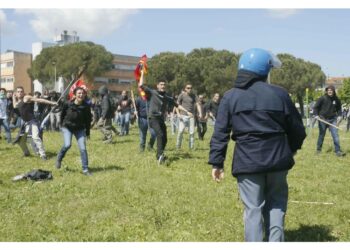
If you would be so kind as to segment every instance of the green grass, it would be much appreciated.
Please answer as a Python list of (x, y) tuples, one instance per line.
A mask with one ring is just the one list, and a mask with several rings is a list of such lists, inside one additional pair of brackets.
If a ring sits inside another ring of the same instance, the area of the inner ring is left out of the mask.
[[(216, 183), (211, 180), (210, 167), (207, 163), (210, 137), (212, 129), (208, 131), (205, 142), (196, 141), (196, 151), (187, 151), (187, 134), (181, 151), (175, 151), (175, 137), (170, 134), (166, 151), (169, 158), (168, 164), (161, 166), (157, 165), (154, 152), (138, 153), (138, 129), (134, 126), (129, 137), (117, 137), (116, 144), (108, 145), (101, 144), (99, 131), (93, 130), (88, 146), (89, 161), (93, 176), (87, 177), (81, 174), (80, 158), (75, 139), (71, 148), (63, 162), (61, 170), (55, 170), (54, 165), (56, 155), (62, 144), (62, 138), (60, 133), (45, 132), (45, 147), (50, 159), (45, 162), (34, 156), (23, 158), (19, 147), (6, 144), (4, 139), (0, 140), (0, 241), (59, 241), (80, 241), (137, 242), (149, 241), (176, 242), (180, 241), (227, 242), (243, 241), (243, 207), (238, 197), (236, 180), (229, 174), (232, 157), (233, 143), (230, 143), (226, 165), (226, 175), (224, 181)], [(314, 154), (318, 131), (316, 127), (308, 136), (302, 150), (296, 155), (296, 164), (289, 174), (290, 201), (306, 201), (331, 202), (335, 205), (325, 205), (289, 202), (286, 218), (286, 241), (350, 241), (350, 193), (349, 182), (350, 134), (340, 133), (341, 145), (347, 156), (338, 159), (332, 151), (332, 141), (327, 131), (323, 153), (319, 155)], [(26, 181), (12, 182), (11, 177), (37, 168), (51, 170), (54, 177), (53, 181), (39, 182)]]

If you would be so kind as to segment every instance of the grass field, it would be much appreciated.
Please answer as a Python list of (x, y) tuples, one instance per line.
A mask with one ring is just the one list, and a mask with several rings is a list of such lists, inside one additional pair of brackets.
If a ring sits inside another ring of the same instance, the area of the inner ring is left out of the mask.
[[(238, 196), (236, 181), (230, 174), (230, 168), (232, 157), (233, 143), (230, 143), (228, 157), (226, 161), (226, 175), (224, 181), (216, 183), (211, 180), (210, 167), (207, 163), (210, 137), (212, 132), (212, 127), (207, 133), (205, 141), (196, 141), (196, 150), (188, 151), (186, 134), (182, 151), (175, 151), (175, 137), (170, 134), (166, 152), (169, 158), (167, 165), (157, 166), (154, 152), (138, 153), (138, 129), (134, 125), (129, 136), (116, 138), (116, 144), (107, 145), (101, 144), (99, 131), (93, 130), (88, 146), (89, 161), (93, 176), (87, 177), (81, 174), (80, 158), (75, 139), (71, 149), (67, 154), (59, 171), (54, 168), (55, 157), (62, 144), (61, 134), (57, 132), (45, 132), (45, 146), (49, 160), (45, 162), (34, 156), (23, 158), (19, 147), (6, 144), (4, 139), (0, 140), (0, 241), (40, 242), (85, 241), (120, 242), (180, 242), (232, 242), (243, 241), (243, 208)], [(316, 128), (310, 131), (301, 151), (296, 156), (296, 164), (288, 176), (290, 191), (288, 209), (286, 217), (286, 241), (350, 241), (350, 190), (349, 186), (350, 166), (350, 133), (340, 132), (341, 147), (348, 154), (342, 158), (335, 157), (329, 131), (327, 133), (322, 154), (316, 156), (315, 148), (318, 132)], [(53, 181), (39, 182), (26, 181), (12, 182), (14, 176), (37, 168), (51, 170), (54, 177)], [(326, 202), (330, 204), (306, 203), (308, 202)]]

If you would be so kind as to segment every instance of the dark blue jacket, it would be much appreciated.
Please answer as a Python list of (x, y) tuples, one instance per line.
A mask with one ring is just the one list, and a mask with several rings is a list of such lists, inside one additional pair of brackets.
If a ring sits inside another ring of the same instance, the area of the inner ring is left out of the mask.
[(148, 108), (146, 104), (147, 104), (145, 100), (144, 100), (140, 97), (138, 97), (135, 102), (137, 112), (138, 116), (139, 117), (143, 118), (147, 118), (147, 112)]
[(226, 92), (221, 100), (215, 125), (215, 129), (210, 144), (210, 149), (209, 164), (223, 169), (226, 156), (227, 147), (230, 137), (236, 142), (234, 152), (232, 167), (232, 173), (235, 177), (240, 174), (259, 173), (286, 170), (290, 169), (294, 164), (293, 155), (301, 146), (306, 136), (304, 127), (300, 115), (291, 100), (287, 92), (282, 88), (271, 84), (267, 84), (263, 78), (248, 71), (240, 70), (234, 88)]

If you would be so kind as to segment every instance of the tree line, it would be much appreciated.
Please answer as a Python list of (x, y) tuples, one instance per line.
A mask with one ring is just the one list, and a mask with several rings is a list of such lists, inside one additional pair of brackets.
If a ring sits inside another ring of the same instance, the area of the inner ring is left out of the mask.
[[(191, 83), (198, 94), (203, 94), (210, 98), (216, 92), (222, 94), (234, 85), (234, 80), (237, 75), (237, 67), (240, 54), (225, 50), (216, 50), (212, 48), (194, 49), (188, 53), (163, 52), (156, 55), (149, 59), (148, 65), (149, 71), (145, 78), (147, 83), (154, 86), (157, 81), (162, 80), (167, 81), (169, 93), (179, 93), (186, 83)], [(37, 79), (47, 87), (52, 86), (53, 80), (53, 65), (56, 66), (57, 74), (68, 80), (72, 78), (78, 71), (79, 67), (85, 64), (88, 66), (84, 76), (91, 82), (93, 82), (94, 77), (100, 76), (113, 68), (113, 54), (107, 51), (103, 46), (95, 44), (91, 42), (81, 42), (60, 47), (60, 46), (51, 47), (43, 49), (40, 55), (37, 56), (28, 72), (32, 79)], [(293, 100), (300, 103), (304, 103), (305, 93), (305, 89), (308, 88), (311, 100), (318, 94), (313, 91), (325, 85), (326, 75), (318, 64), (301, 59), (289, 54), (279, 54), (277, 55), (282, 62), (282, 68), (271, 71), (270, 81), (285, 88), (292, 96)]]

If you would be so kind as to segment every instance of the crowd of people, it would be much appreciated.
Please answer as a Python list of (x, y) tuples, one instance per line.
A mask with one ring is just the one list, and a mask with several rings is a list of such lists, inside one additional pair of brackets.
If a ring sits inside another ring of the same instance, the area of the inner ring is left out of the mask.
[[(219, 93), (214, 93), (211, 99), (206, 102), (204, 94), (196, 95), (191, 82), (186, 82), (178, 95), (171, 95), (166, 91), (167, 83), (160, 79), (156, 84), (156, 89), (151, 88), (146, 84), (142, 73), (138, 86), (146, 93), (146, 99), (141, 96), (135, 98), (132, 92), (123, 91), (117, 99), (106, 86), (100, 86), (98, 93), (88, 97), (86, 88), (76, 87), (73, 92), (73, 98), (69, 100), (59, 93), (52, 92), (25, 94), (23, 87), (17, 87), (13, 92), (0, 88), (0, 126), (5, 130), (5, 137), (8, 143), (18, 143), (25, 157), (30, 155), (26, 139), (30, 137), (33, 150), (42, 160), (47, 160), (42, 137), (43, 131), (61, 131), (63, 136), (63, 144), (57, 155), (55, 167), (60, 170), (64, 158), (71, 146), (73, 134), (76, 139), (80, 153), (83, 174), (90, 176), (86, 141), (90, 136), (90, 128), (98, 129), (102, 135), (102, 143), (113, 144), (117, 136), (129, 136), (130, 126), (136, 119), (139, 131), (139, 151), (152, 150), (156, 144), (156, 160), (159, 165), (163, 164), (167, 158), (165, 152), (168, 139), (167, 122), (171, 128), (171, 134), (176, 137), (176, 150), (182, 150), (184, 138), (184, 131), (188, 130), (188, 150), (196, 150), (195, 133), (196, 128), (199, 140), (204, 140), (208, 124), (214, 126), (214, 131), (210, 141), (209, 163), (212, 167), (212, 179), (219, 182), (224, 176), (224, 163), (230, 138), (235, 141), (235, 146), (232, 167), (232, 175), (237, 178), (239, 193), (244, 206), (245, 241), (262, 241), (264, 238), (269, 241), (284, 241), (284, 220), (287, 208), (288, 194), (287, 174), (295, 163), (294, 156), (301, 147), (306, 136), (305, 129), (301, 116), (285, 90), (267, 82), (269, 73), (272, 68), (278, 67), (282, 64), (275, 55), (263, 49), (251, 49), (242, 54), (239, 61), (238, 72), (233, 88), (227, 91), (221, 99)], [(319, 124), (319, 135), (316, 148), (316, 153), (321, 153), (326, 130), (330, 130), (334, 143), (334, 150), (337, 156), (345, 156), (340, 147), (337, 127), (341, 117), (349, 119), (349, 111), (344, 115), (340, 101), (333, 86), (327, 86), (324, 96), (318, 99), (313, 107), (313, 115)], [(17, 138), (11, 138), (11, 129), (19, 128)]]
[[(176, 98), (165, 93), (166, 83), (162, 81), (157, 84), (157, 91), (143, 86), (148, 95), (148, 99), (130, 97), (127, 91), (122, 91), (119, 97), (114, 97), (105, 85), (100, 87), (96, 93), (88, 97), (86, 88), (74, 93), (74, 98), (70, 100), (55, 91), (45, 91), (43, 95), (37, 91), (33, 94), (25, 94), (23, 87), (18, 87), (13, 91), (8, 91), (2, 87), (0, 91), (0, 126), (4, 131), (4, 137), (8, 143), (19, 143), (24, 156), (29, 156), (30, 152), (27, 146), (27, 137), (34, 152), (44, 160), (47, 159), (42, 138), (44, 131), (63, 131), (64, 145), (57, 156), (56, 167), (60, 168), (63, 159), (71, 144), (72, 135), (76, 137), (81, 155), (83, 174), (92, 175), (88, 170), (88, 160), (85, 143), (85, 139), (89, 136), (90, 128), (98, 129), (102, 134), (102, 141), (106, 144), (115, 143), (115, 136), (128, 136), (131, 124), (137, 120), (140, 140), (139, 144), (140, 152), (146, 150), (146, 138), (149, 131), (150, 137), (147, 147), (149, 151), (154, 149), (155, 143), (157, 148), (156, 159), (160, 165), (165, 162), (166, 157), (164, 152), (167, 141), (166, 123), (173, 127), (173, 133), (177, 132), (176, 148), (180, 149), (182, 144), (184, 131), (188, 127), (189, 137), (189, 148), (194, 149), (195, 126), (197, 127), (199, 140), (203, 140), (207, 129), (208, 117), (214, 125), (220, 98), (218, 93), (213, 94), (213, 99), (206, 103), (203, 95), (196, 96), (192, 89), (192, 85), (188, 83)], [(11, 137), (11, 133), (16, 127), (19, 131), (15, 139)], [(85, 108), (89, 107), (89, 116), (87, 116)], [(74, 103), (80, 98), (82, 103)], [(85, 109), (83, 113), (80, 108)]]

